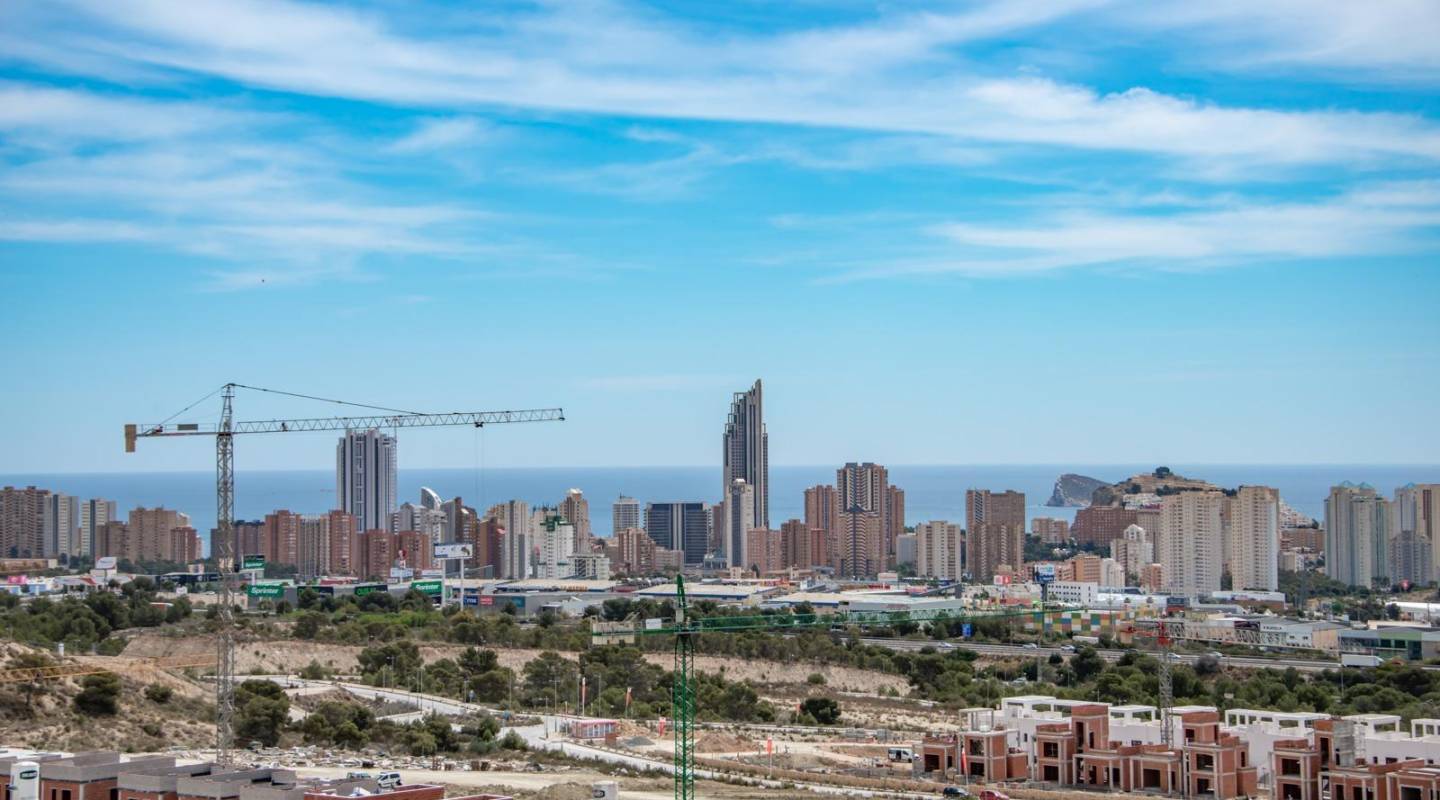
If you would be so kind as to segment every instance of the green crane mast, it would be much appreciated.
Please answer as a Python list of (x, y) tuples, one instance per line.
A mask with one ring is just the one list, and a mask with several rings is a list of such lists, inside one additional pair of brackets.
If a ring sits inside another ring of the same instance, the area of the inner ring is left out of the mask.
[(983, 611), (956, 615), (947, 610), (928, 609), (915, 611), (840, 611), (829, 614), (801, 613), (741, 616), (694, 617), (689, 612), (683, 575), (676, 578), (675, 619), (669, 624), (660, 619), (639, 620), (633, 619), (617, 622), (591, 621), (591, 645), (635, 643), (639, 636), (674, 636), (674, 671), (672, 679), (672, 725), (674, 740), (674, 800), (695, 800), (694, 744), (696, 701), (693, 673), (695, 640), (701, 632), (728, 633), (756, 630), (775, 631), (852, 626), (884, 626), (910, 622), (967, 620), (1012, 618), (1049, 610), (1044, 606), (1019, 610)]

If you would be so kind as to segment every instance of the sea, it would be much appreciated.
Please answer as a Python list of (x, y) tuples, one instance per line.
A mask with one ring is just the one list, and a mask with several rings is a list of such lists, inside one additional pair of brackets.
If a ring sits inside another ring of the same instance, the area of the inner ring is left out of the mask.
[[(722, 489), (719, 467), (676, 466), (672, 467), (583, 467), (451, 469), (402, 469), (398, 475), (399, 502), (419, 502), (420, 487), (430, 487), (447, 500), (457, 496), (482, 513), (493, 503), (519, 498), (533, 505), (558, 503), (569, 489), (579, 488), (590, 502), (592, 528), (599, 537), (611, 535), (611, 502), (622, 494), (646, 502), (691, 501), (717, 502)], [(926, 465), (889, 467), (890, 482), (905, 490), (907, 525), (932, 520), (964, 521), (964, 498), (966, 489), (1016, 490), (1025, 493), (1029, 517), (1044, 516), (1072, 519), (1076, 509), (1047, 507), (1056, 479), (1063, 473), (1076, 473), (1111, 482), (1154, 469), (1156, 465)], [(1275, 486), (1289, 505), (1319, 519), (1330, 487), (1344, 481), (1370, 483), (1386, 496), (1407, 483), (1440, 482), (1440, 465), (1269, 465), (1167, 464), (1175, 473), (1229, 487), (1247, 484)], [(81, 497), (113, 499), (122, 513), (137, 506), (162, 506), (185, 512), (206, 541), (216, 519), (213, 471), (188, 472), (20, 474), (0, 475), (0, 486), (34, 486)], [(279, 508), (299, 513), (323, 513), (335, 505), (335, 477), (332, 470), (236, 472), (236, 514), (238, 519), (258, 519)], [(773, 527), (788, 519), (803, 517), (803, 490), (819, 483), (834, 483), (835, 466), (771, 466), (770, 516)]]

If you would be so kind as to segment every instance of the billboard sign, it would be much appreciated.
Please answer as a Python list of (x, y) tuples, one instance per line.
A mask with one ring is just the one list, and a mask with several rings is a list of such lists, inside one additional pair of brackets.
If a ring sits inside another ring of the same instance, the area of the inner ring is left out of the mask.
[(422, 581), (415, 581), (410, 584), (410, 589), (429, 595), (440, 595), (442, 591), (442, 582), (438, 580), (424, 580)]
[(1054, 564), (1040, 564), (1035, 566), (1034, 573), (1037, 583), (1044, 584), (1048, 584), (1054, 582), (1056, 577), (1056, 569)]
[(473, 557), (473, 545), (469, 543), (434, 543), (433, 548), (433, 557), (440, 560), (459, 559), (468, 559)]
[(258, 571), (263, 570), (266, 564), (266, 557), (262, 554), (251, 554), (243, 556), (242, 563), (242, 571)]
[(413, 572), (411, 569), (404, 567), (392, 567), (390, 570), (390, 578), (393, 580), (406, 580), (412, 578)]
[(107, 556), (96, 559), (95, 568), (99, 570), (107, 570), (112, 571), (117, 568), (117, 558), (113, 556)]
[(249, 597), (272, 598), (279, 598), (284, 596), (285, 584), (258, 584), (251, 584), (247, 586), (247, 593)]
[(479, 606), (480, 595), (469, 594), (464, 596), (463, 600), (463, 604), (467, 606)]
[(377, 591), (383, 591), (387, 589), (385, 584), (372, 584), (355, 584), (353, 591), (353, 595), (357, 597), (361, 597)]
[(962, 637), (967, 639), (972, 637), (973, 633), (973, 627), (971, 623), (964, 623), (962, 626)]

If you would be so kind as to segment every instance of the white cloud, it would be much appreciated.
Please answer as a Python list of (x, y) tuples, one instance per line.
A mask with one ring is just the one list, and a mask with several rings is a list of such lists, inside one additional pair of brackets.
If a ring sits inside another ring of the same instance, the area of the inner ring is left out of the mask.
[(406, 154), (450, 149), (475, 144), (484, 140), (489, 132), (489, 127), (482, 122), (473, 118), (460, 117), (424, 120), (413, 132), (393, 143), (389, 148), (391, 152)]
[(1440, 128), (1419, 116), (1362, 112), (1286, 111), (1213, 105), (1138, 88), (1108, 94), (1049, 79), (999, 79), (979, 74), (951, 52), (953, 45), (1041, 24), (1090, 4), (994, 3), (951, 14), (917, 13), (863, 24), (777, 35), (701, 34), (673, 21), (642, 15), (610, 3), (565, 4), (509, 18), (490, 11), (476, 13), (471, 27), (488, 32), (418, 36), (401, 32), (382, 15), (281, 0), (192, 0), (179, 8), (161, 0), (74, 0), (78, 12), (108, 35), (101, 39), (52, 32), (57, 50), (80, 51), (119, 62), (222, 77), (253, 86), (419, 107), (462, 109), (498, 105), (532, 109), (802, 125), (944, 136), (964, 140), (1148, 153), (1235, 163), (1238, 169), (1269, 163), (1366, 163), (1375, 159), (1440, 159)]
[(1130, 212), (1061, 211), (1017, 224), (952, 222), (931, 226), (927, 232), (945, 242), (945, 246), (923, 257), (898, 260), (881, 266), (856, 266), (838, 278), (845, 280), (911, 275), (1015, 276), (1081, 267), (1116, 266), (1144, 269), (1184, 270), (1299, 259), (1315, 260), (1363, 255), (1384, 256), (1432, 251), (1440, 228), (1440, 182), (1405, 182), (1368, 187), (1333, 199), (1306, 203), (1239, 203), (1228, 207), (1160, 215)]

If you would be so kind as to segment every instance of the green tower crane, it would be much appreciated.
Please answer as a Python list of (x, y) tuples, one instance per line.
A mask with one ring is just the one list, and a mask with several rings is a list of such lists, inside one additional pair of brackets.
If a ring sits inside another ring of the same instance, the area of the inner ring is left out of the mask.
[(741, 616), (696, 617), (690, 614), (683, 576), (676, 576), (675, 619), (669, 623), (660, 619), (641, 620), (631, 619), (618, 622), (591, 621), (591, 645), (634, 644), (640, 636), (674, 636), (674, 671), (672, 681), (672, 725), (674, 741), (674, 800), (694, 800), (694, 745), (696, 700), (693, 672), (695, 641), (700, 633), (732, 633), (756, 630), (800, 630), (841, 626), (884, 626), (913, 622), (1016, 618), (1050, 610), (1044, 606), (1019, 610), (979, 611), (956, 615), (945, 609), (929, 609), (914, 611), (840, 611), (829, 614), (801, 613)]

